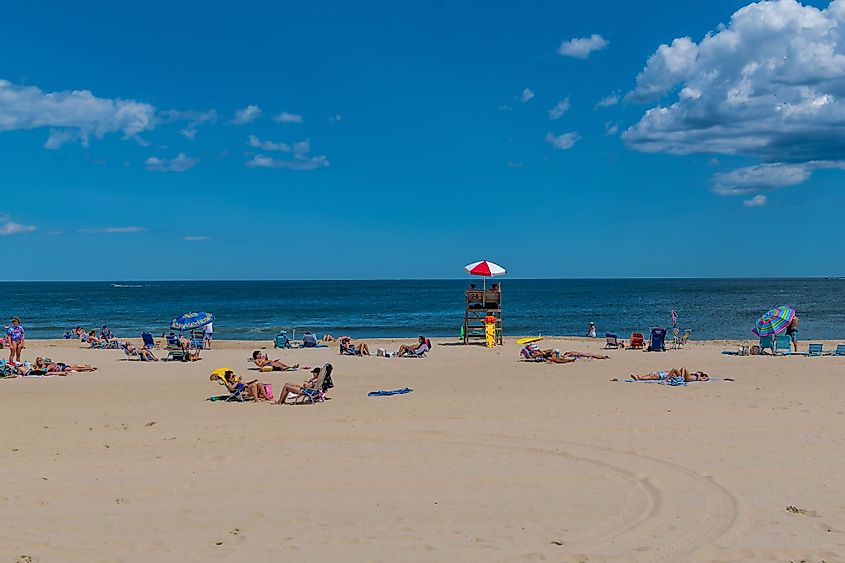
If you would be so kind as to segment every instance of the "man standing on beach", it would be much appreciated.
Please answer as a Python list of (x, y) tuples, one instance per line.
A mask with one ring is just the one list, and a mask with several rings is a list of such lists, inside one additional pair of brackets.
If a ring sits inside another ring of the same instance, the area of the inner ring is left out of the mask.
[(797, 354), (798, 352), (798, 342), (797, 337), (798, 331), (799, 319), (796, 314), (792, 320), (787, 327), (786, 332), (792, 343), (793, 352)]
[(214, 323), (210, 322), (203, 327), (203, 334), (204, 346), (207, 350), (211, 348), (211, 342), (213, 338), (213, 324)]

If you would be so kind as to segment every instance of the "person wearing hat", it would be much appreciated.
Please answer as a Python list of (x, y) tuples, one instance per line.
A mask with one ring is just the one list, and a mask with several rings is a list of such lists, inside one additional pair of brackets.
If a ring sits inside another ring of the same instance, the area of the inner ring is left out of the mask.
[(290, 383), (286, 383), (282, 388), (278, 400), (273, 404), (285, 404), (289, 393), (295, 395), (300, 395), (305, 394), (314, 397), (323, 391), (317, 388), (317, 384), (320, 377), (321, 371), (321, 367), (315, 367), (311, 372), (311, 378), (307, 381), (300, 385)]
[(588, 326), (587, 337), (592, 338), (596, 338), (597, 336), (596, 326), (594, 322), (590, 322)]

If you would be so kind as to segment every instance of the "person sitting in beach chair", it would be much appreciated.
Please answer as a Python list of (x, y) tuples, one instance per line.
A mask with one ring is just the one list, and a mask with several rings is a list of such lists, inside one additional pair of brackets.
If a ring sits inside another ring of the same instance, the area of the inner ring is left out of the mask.
[(262, 354), (259, 350), (255, 350), (252, 354), (252, 358), (251, 360), (257, 367), (263, 371), (294, 371), (299, 368), (299, 364), (294, 364), (293, 366), (289, 366), (277, 359), (271, 361), (266, 354)]
[(361, 343), (356, 345), (347, 335), (339, 340), (339, 353), (342, 355), (369, 356), (370, 352), (367, 343)]
[(318, 343), (315, 335), (309, 331), (306, 331), (302, 338), (301, 347), (306, 348), (312, 348), (317, 347)]
[(243, 400), (244, 395), (252, 400), (268, 400), (269, 398), (265, 385), (256, 379), (244, 383), (239, 376), (237, 376), (231, 368), (218, 368), (213, 371), (210, 376), (211, 381), (217, 380), (227, 388), (232, 396), (226, 400)]
[(317, 402), (325, 400), (325, 393), (329, 388), (333, 387), (333, 383), (331, 379), (332, 365), (328, 363), (321, 368), (317, 367), (311, 371), (312, 377), (301, 385), (286, 383), (282, 388), (278, 399), (275, 404), (287, 404), (288, 395), (291, 395), (292, 403), (303, 402), (313, 404)]
[(104, 325), (103, 325), (99, 338), (108, 342), (109, 341), (113, 339), (113, 335), (108, 326)]
[(415, 345), (401, 345), (394, 357), (423, 357), (431, 348), (430, 340), (421, 335), (418, 338), (418, 343)]
[(703, 371), (690, 372), (684, 367), (679, 368), (674, 368), (667, 370), (656, 371), (641, 375), (631, 374), (630, 378), (635, 381), (661, 381), (670, 379), (674, 377), (681, 377), (685, 382), (698, 381), (709, 381), (709, 375)]
[(145, 347), (139, 348), (130, 342), (127, 341), (122, 347), (128, 359), (136, 358), (141, 361), (158, 361), (158, 359), (151, 350)]

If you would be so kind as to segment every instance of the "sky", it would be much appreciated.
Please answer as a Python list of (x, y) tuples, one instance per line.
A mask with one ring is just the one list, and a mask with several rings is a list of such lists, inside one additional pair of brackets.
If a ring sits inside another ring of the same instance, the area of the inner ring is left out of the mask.
[(116, 2), (17, 2), (5, 7), (0, 26), (0, 248), (7, 259), (4, 280), (281, 279), (462, 278), (464, 264), (485, 258), (497, 262), (518, 278), (843, 276), (845, 261), (836, 258), (845, 197), (845, 2), (736, 2), (606, 1), (582, 2), (241, 2), (211, 8), (206, 2), (146, 2), (143, 9)]

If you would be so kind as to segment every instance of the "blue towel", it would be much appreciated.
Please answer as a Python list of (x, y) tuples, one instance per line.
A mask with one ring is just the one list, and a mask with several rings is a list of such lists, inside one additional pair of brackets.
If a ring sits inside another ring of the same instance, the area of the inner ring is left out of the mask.
[(389, 396), (410, 393), (414, 389), (406, 388), (391, 390), (382, 390), (370, 392), (369, 391), (368, 396), (372, 397), (377, 396)]

